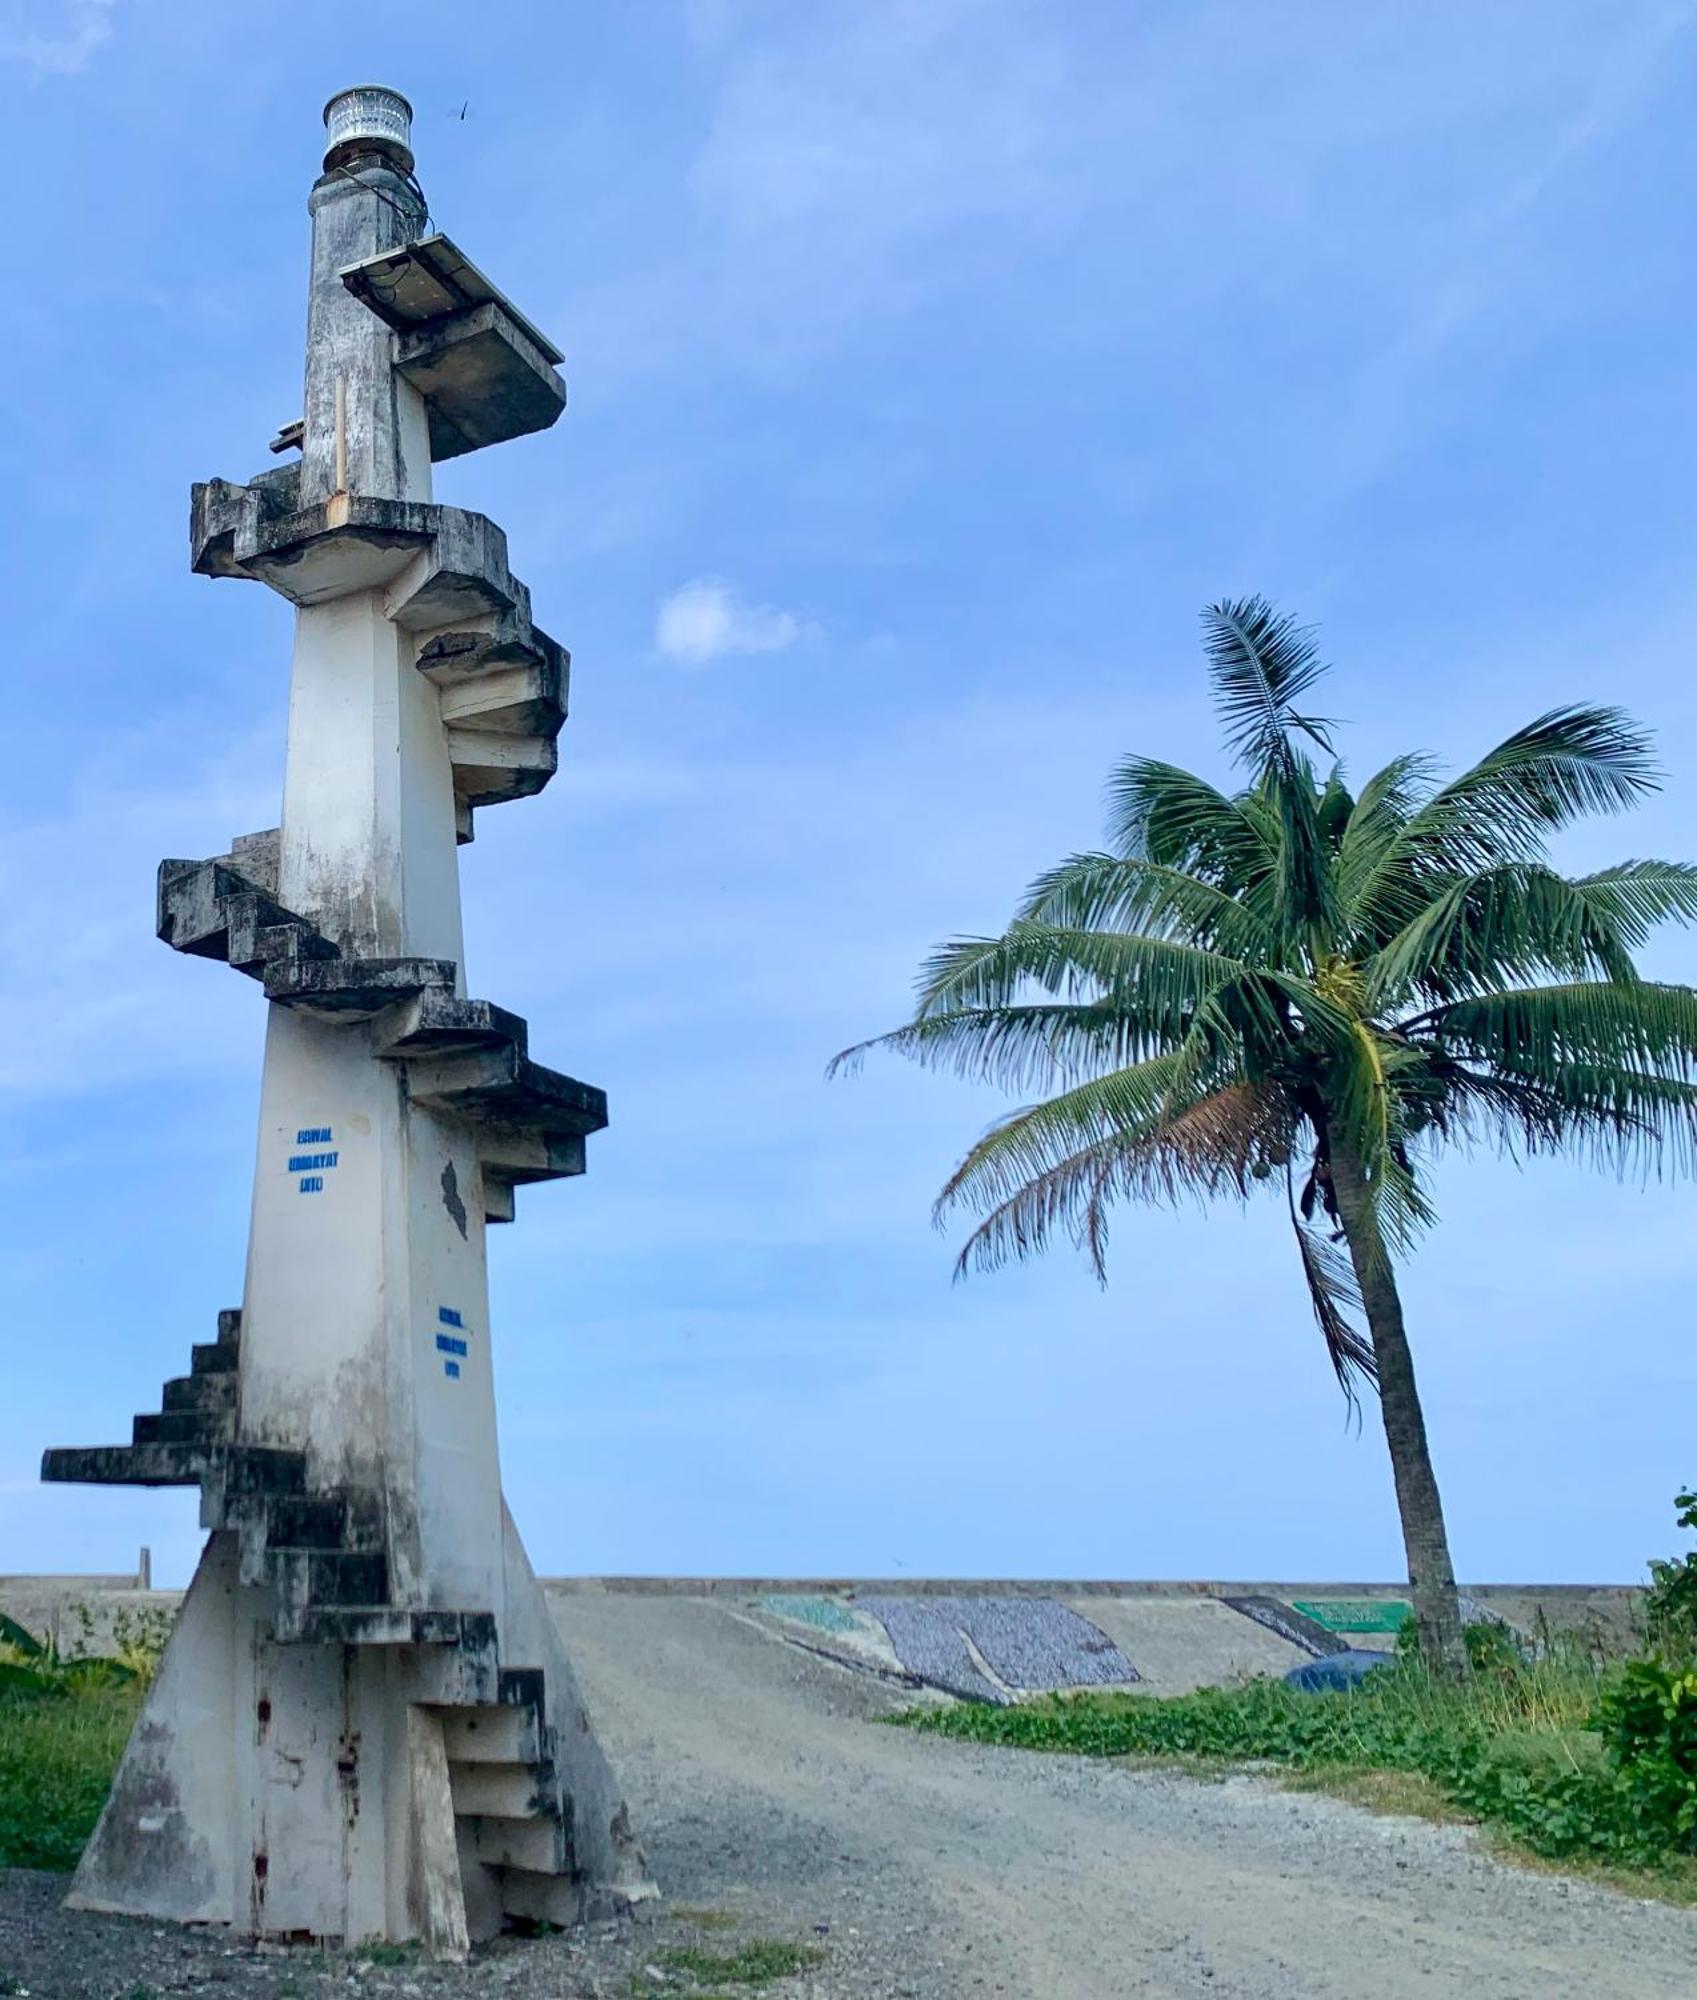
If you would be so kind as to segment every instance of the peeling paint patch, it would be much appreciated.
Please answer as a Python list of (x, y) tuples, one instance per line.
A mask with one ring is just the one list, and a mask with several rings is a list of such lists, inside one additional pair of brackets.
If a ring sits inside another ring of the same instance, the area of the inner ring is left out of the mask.
[(467, 1210), (459, 1193), (454, 1163), (450, 1160), (444, 1167), (441, 1179), (444, 1206), (463, 1240), (467, 1235)]

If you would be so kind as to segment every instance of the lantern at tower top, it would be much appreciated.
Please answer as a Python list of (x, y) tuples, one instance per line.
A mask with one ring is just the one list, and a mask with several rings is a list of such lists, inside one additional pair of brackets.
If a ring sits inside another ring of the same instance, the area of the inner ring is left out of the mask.
[(404, 173), (411, 174), (414, 164), (411, 142), (412, 105), (398, 92), (382, 86), (362, 85), (339, 91), (328, 100), (323, 113), (326, 130), (325, 171), (332, 171), (361, 154), (378, 153), (388, 158)]

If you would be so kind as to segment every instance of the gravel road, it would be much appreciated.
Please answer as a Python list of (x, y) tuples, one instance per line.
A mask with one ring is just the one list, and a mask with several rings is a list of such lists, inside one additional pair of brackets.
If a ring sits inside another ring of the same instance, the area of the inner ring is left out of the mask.
[(127, 2000), (132, 1993), (222, 1993), (246, 2000), (313, 2000), (330, 1992), (562, 2000), (579, 1995), (685, 1992), (663, 1957), (681, 1941), (723, 1949), (744, 1937), (783, 1937), (821, 1945), (823, 1965), (767, 1990), (788, 2000), (980, 2000), (1121, 2000), (1123, 1996), (1229, 2000), (1690, 2000), (1697, 1991), (1697, 1916), (1494, 1863), (1463, 1830), (1383, 1818), (1244, 1778), (1217, 1785), (1083, 1760), (986, 1749), (876, 1726), (911, 1695), (781, 1642), (725, 1600), (609, 1595), (559, 1598), (556, 1607), (669, 1905), (647, 1925), (506, 1946), (465, 1969), (363, 1965), (355, 1959), (234, 1948), (219, 1937), (61, 1914), (47, 1877), (0, 1876), (0, 1975), (38, 2000)]

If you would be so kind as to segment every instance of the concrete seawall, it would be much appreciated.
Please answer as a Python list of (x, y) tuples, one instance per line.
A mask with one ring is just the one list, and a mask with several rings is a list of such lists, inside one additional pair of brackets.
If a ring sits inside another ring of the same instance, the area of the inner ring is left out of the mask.
[[(607, 1576), (544, 1579), (543, 1588), (567, 1643), (592, 1598), (709, 1600), (776, 1645), (797, 1648), (854, 1672), (971, 1699), (1005, 1702), (1048, 1691), (1107, 1686), (1161, 1695), (1288, 1671), (1344, 1649), (1390, 1652), (1407, 1609), (1406, 1586), (1380, 1581), (1177, 1580)], [(1583, 1633), (1605, 1651), (1626, 1651), (1633, 1641), (1641, 1589), (1625, 1585), (1480, 1584), (1464, 1587), (1466, 1616), (1502, 1623), (1527, 1639), (1546, 1631)], [(0, 1611), (73, 1651), (100, 1638), (137, 1610), (172, 1611), (180, 1594), (136, 1589), (134, 1578), (0, 1576)]]

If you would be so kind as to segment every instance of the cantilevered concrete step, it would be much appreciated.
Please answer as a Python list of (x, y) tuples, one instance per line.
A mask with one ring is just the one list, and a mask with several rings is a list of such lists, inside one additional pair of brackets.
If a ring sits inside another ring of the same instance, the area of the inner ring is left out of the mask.
[(425, 989), (452, 989), (456, 974), (455, 961), (421, 957), (337, 959), (287, 961), (267, 966), (263, 976), (267, 998), (320, 1015), (364, 1020)]
[(603, 1091), (529, 1060), (527, 1026), (520, 1017), (486, 1003), (432, 990), (396, 1010), (380, 1025), (374, 1048), (386, 1060), (406, 1063), (411, 1101), (450, 1114), (470, 1124), (476, 1136), (487, 1221), (512, 1220), (516, 1186), (583, 1173), (586, 1136), (606, 1126), (606, 1100)]
[(608, 1119), (604, 1091), (529, 1060), (519, 1045), (510, 1044), (486, 1050), (430, 1057), (408, 1064), (412, 1100), (476, 1121), (483, 1120), (512, 1127), (581, 1136), (603, 1129)]
[(318, 1605), (279, 1609), (275, 1635), (281, 1642), (387, 1646), (446, 1646), (488, 1650), (492, 1660), (495, 1641), (494, 1619), (490, 1613), (413, 1608), (385, 1604), (328, 1606)]
[(233, 1401), (222, 1408), (177, 1410), (138, 1414), (133, 1420), (132, 1445), (176, 1444), (209, 1446), (235, 1443), (235, 1410)]
[(439, 460), (550, 426), (565, 406), (565, 386), (555, 371), (562, 356), (444, 235), (436, 234), (348, 266), (339, 274), (349, 290), (396, 330), (396, 369), (426, 400), (431, 458)]
[(553, 1759), (553, 1735), (546, 1722), (544, 1676), (540, 1669), (503, 1669), (499, 1680), (500, 1702), (491, 1706), (440, 1709), (461, 1858), (485, 1868), (503, 1916), (527, 1920), (574, 1921), (584, 1913), (572, 1836), (572, 1810)]
[(419, 646), (416, 666), (438, 689), (445, 722), (472, 722), (521, 734), (557, 734), (566, 714), (570, 664), (567, 650), (531, 623), (526, 592), (518, 606), (429, 634)]
[(440, 1714), (447, 1757), (452, 1765), (492, 1764), (504, 1765), (541, 1763), (545, 1755), (544, 1730), (540, 1708), (530, 1703), (497, 1702), (486, 1706), (445, 1708)]
[(266, 1569), (282, 1603), (307, 1611), (335, 1608), (385, 1606), (388, 1598), (388, 1563), (383, 1548), (357, 1551), (267, 1547)]
[(504, 1914), (531, 1923), (546, 1924), (559, 1929), (574, 1928), (606, 1908), (605, 1901), (596, 1901), (578, 1875), (541, 1873), (508, 1867), (499, 1871), (501, 1903)]
[(254, 477), (245, 485), (221, 479), (195, 483), (191, 496), (191, 565), (198, 574), (262, 581), (296, 605), (315, 604), (391, 583), (436, 536), (443, 508), (345, 493), (303, 508), (299, 504), (300, 467), (293, 463)]
[(433, 987), (420, 992), (391, 1013), (378, 1027), (373, 1044), (375, 1052), (386, 1059), (409, 1062), (429, 1056), (511, 1050), (526, 1054), (529, 1032), (524, 1018), (485, 1001), (458, 998), (448, 987)]
[[(457, 969), (451, 961), (419, 958), (348, 960), (310, 924), (244, 877), (228, 858), (204, 862), (166, 861), (160, 868), (159, 934), (176, 949), (223, 958), (260, 978), (269, 998), (331, 1020), (379, 1020), (374, 1051), (385, 1060), (406, 1064), (412, 1100), (470, 1123), (478, 1134), (487, 1221), (511, 1220), (515, 1187), (584, 1171), (584, 1138), (606, 1126), (606, 1097), (599, 1089), (529, 1060), (527, 1026), (521, 1017), (485, 1001), (460, 998), (454, 991)], [(181, 1426), (150, 1427), (138, 1442), (188, 1437)], [(261, 834), (249, 840), (260, 873), (275, 844)], [(215, 1356), (195, 1361), (195, 1373), (214, 1371)], [(192, 1398), (172, 1408), (203, 1407)]]
[(558, 764), (555, 742), (566, 716), (570, 658), (563, 647), (531, 623), (528, 591), (512, 578), (515, 601), (509, 609), (491, 610), (423, 636), (415, 664), (436, 688), (451, 763), (462, 841), (472, 837), (472, 809), (534, 794), (553, 776)]
[(456, 1817), (489, 1817), (520, 1822), (559, 1816), (558, 1780), (550, 1764), (539, 1762), (457, 1762), (450, 1758), (449, 1771)]
[(516, 1187), (577, 1175), (586, 1171), (585, 1135), (480, 1122), (476, 1134), (486, 1219), (491, 1224), (514, 1220)]
[(542, 790), (558, 771), (558, 748), (552, 737), (527, 736), (470, 724), (456, 724), (447, 728), (446, 737), (457, 797), (470, 807), (483, 807), (534, 795)]
[(299, 1492), (305, 1489), (305, 1454), (283, 1448), (194, 1441), (190, 1442), (157, 1442), (119, 1446), (53, 1448), (44, 1453), (41, 1476), (44, 1482), (161, 1486), (217, 1483), (224, 1493)]
[(299, 1453), (279, 1453), (267, 1447), (237, 1448), (234, 1437), (241, 1314), (238, 1308), (219, 1312), (219, 1340), (194, 1346), (190, 1375), (166, 1382), (160, 1413), (144, 1413), (134, 1420), (130, 1445), (56, 1448), (43, 1454), (42, 1480), (61, 1483), (164, 1485), (213, 1483), (237, 1491), (284, 1489), (304, 1476), (304, 1459)]
[(163, 1393), (164, 1412), (197, 1412), (234, 1413), (237, 1401), (238, 1377), (233, 1367), (222, 1371), (196, 1370), (187, 1376), (166, 1380)]
[(423, 633), (482, 617), (522, 610), (528, 618), (528, 594), (508, 568), (506, 534), (487, 516), (451, 507), (429, 507), (435, 531), (392, 582), (385, 595), (385, 614), (404, 630)]
[(348, 958), (307, 919), (291, 911), (241, 873), (231, 860), (216, 858), (205, 862), (169, 859), (159, 865), (157, 934), (177, 950), (223, 960), (261, 981), (268, 998), (327, 1018), (366, 1019), (426, 989), (452, 989), (457, 971), (452, 961), (424, 957)]
[(158, 867), (157, 934), (176, 950), (226, 961), (257, 978), (275, 959), (340, 957), (337, 947), (304, 918), (290, 912), (227, 862), (217, 858), (206, 861), (167, 859)]
[(569, 1827), (558, 1813), (525, 1817), (502, 1816), (466, 1811), (461, 1805), (457, 1780), (451, 1766), (456, 1814), (465, 1830), (470, 1851), (486, 1866), (518, 1869), (531, 1873), (557, 1876), (570, 1874), (574, 1866)]

